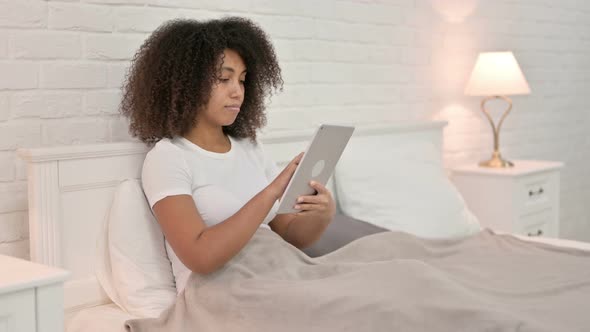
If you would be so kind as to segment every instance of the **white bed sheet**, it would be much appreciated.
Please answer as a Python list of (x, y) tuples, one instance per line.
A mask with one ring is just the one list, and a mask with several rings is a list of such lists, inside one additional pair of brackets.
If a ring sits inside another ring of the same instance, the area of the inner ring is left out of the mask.
[(70, 312), (65, 314), (65, 332), (103, 332), (107, 331), (112, 332), (125, 332), (124, 322), (130, 319), (137, 318), (124, 311), (115, 304), (113, 303), (85, 308)]
[[(522, 235), (513, 235), (518, 238), (529, 241), (535, 242), (539, 242), (563, 247), (574, 248), (583, 250), (590, 251), (590, 242), (584, 242), (572, 240), (554, 238), (536, 237), (530, 237)], [(496, 232), (499, 233), (501, 232)]]
[[(125, 332), (124, 324), (126, 320), (136, 318), (124, 311), (115, 304), (111, 303), (82, 309), (65, 314), (65, 328), (66, 332), (101, 332), (105, 331), (118, 332)], [(545, 243), (558, 246), (573, 248), (590, 251), (590, 242), (583, 242), (571, 240), (539, 237), (529, 237), (516, 235), (516, 237), (529, 241)]]

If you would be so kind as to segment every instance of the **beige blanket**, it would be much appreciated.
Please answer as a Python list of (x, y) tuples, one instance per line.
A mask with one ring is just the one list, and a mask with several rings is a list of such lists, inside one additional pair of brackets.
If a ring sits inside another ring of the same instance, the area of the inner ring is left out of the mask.
[(174, 305), (157, 319), (128, 320), (126, 330), (136, 332), (169, 331), (225, 332), (238, 331), (464, 331), (590, 331), (590, 252), (527, 242), (508, 235), (498, 235), (488, 230), (467, 238), (452, 240), (428, 240), (397, 232), (378, 233), (359, 239), (332, 253), (319, 258), (310, 258), (268, 229), (260, 228), (244, 249), (220, 270), (207, 276), (191, 275), (185, 290)]

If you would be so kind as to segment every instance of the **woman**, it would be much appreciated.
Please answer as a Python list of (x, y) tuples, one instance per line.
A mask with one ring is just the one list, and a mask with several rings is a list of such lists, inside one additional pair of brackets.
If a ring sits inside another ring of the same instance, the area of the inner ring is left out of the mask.
[(264, 98), (282, 85), (281, 73), (274, 50), (265, 33), (251, 21), (243, 18), (225, 18), (204, 22), (189, 20), (174, 20), (159, 27), (144, 43), (135, 56), (124, 89), (121, 113), (129, 118), (131, 135), (150, 145), (155, 143), (145, 158), (142, 171), (142, 182), (145, 194), (166, 238), (166, 246), (172, 265), (178, 293), (183, 290), (190, 272), (205, 274), (216, 271), (238, 253), (247, 243), (259, 227), (269, 227), (286, 241), (299, 248), (307, 247), (319, 238), (333, 217), (336, 208), (331, 194), (322, 184), (309, 184), (317, 191), (317, 195), (299, 197), (299, 213), (276, 215), (277, 201), (282, 195), (302, 156), (298, 154), (280, 173), (257, 139), (256, 131), (265, 124)]

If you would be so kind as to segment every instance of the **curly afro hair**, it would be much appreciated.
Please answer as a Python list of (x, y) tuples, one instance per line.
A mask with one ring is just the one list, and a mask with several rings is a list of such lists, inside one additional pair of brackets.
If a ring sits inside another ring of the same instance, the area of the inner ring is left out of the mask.
[(264, 31), (248, 19), (235, 17), (225, 18), (201, 22), (195, 20), (179, 19), (166, 22), (155, 30), (144, 42), (135, 55), (123, 86), (123, 95), (119, 112), (130, 119), (129, 133), (149, 145), (154, 143), (165, 137), (184, 136), (195, 126), (197, 113), (208, 103), (213, 85), (217, 82), (221, 64), (220, 60), (225, 49), (232, 49), (242, 57), (248, 71), (245, 83), (244, 101), (236, 119), (231, 125), (223, 127), (223, 133), (238, 138), (250, 138), (254, 143), (258, 129), (266, 125), (264, 99), (278, 89), (282, 90), (283, 82), (280, 69), (274, 49)]

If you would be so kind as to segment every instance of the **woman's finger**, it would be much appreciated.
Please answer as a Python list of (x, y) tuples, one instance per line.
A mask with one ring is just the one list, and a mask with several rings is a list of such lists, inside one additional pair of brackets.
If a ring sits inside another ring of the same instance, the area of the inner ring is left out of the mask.
[(326, 204), (328, 201), (327, 197), (323, 195), (314, 195), (312, 196), (302, 196), (298, 197), (297, 202), (297, 203), (301, 203), (320, 204)]
[(290, 161), (273, 181), (272, 184), (273, 187), (277, 188), (276, 190), (278, 197), (279, 202), (282, 196), (283, 195), (287, 185), (294, 173), (296, 169), (298, 164), (303, 156), (304, 152), (301, 152)]
[(283, 170), (281, 173), (286, 174), (288, 174), (289, 178), (291, 177), (298, 165), (303, 155), (303, 152), (301, 152), (301, 153), (292, 159)]
[(323, 193), (329, 192), (327, 188), (322, 184), (318, 182), (314, 181), (310, 181), (310, 186), (314, 189), (320, 194), (324, 194)]
[(308, 211), (313, 210), (323, 210), (324, 208), (324, 206), (320, 204), (296, 204), (294, 207), (295, 209), (300, 210)]
[(302, 152), (294, 158), (289, 164), (286, 168), (287, 169), (291, 172), (292, 174), (297, 167), (300, 162), (302, 157), (303, 157), (303, 152)]
[(305, 217), (313, 213), (314, 212), (305, 211), (301, 211), (303, 212), (298, 212), (294, 213), (295, 215), (296, 216), (300, 216)]
[(297, 164), (299, 163), (302, 158), (304, 154), (304, 152), (299, 153), (297, 156), (294, 157), (292, 161)]

